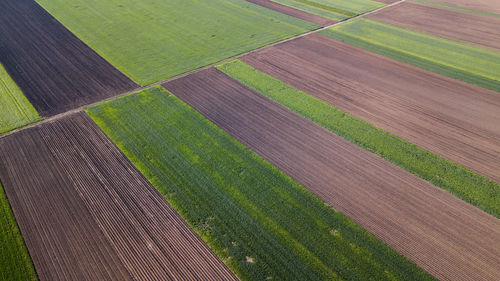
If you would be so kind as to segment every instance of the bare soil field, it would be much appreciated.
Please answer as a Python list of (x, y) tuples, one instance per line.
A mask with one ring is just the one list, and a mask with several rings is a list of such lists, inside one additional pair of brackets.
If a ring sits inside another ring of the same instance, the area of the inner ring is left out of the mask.
[(45, 116), (54, 115), (90, 103), (125, 92), (137, 87), (135, 83), (120, 72), (75, 36), (34, 1), (28, 0), (2, 0), (0, 4), (0, 54), (0, 60), (9, 74), (21, 89), (40, 115)]
[(413, 2), (405, 2), (379, 11), (366, 17), (371, 19), (405, 28), (440, 36), (449, 39), (478, 44), (500, 50), (500, 17), (495, 17), (473, 13), (436, 6)]
[(346, 44), (317, 34), (312, 34), (307, 36), (281, 44), (244, 56), (241, 60), (261, 71), (275, 77), (296, 88), (312, 95), (342, 110), (453, 162), (457, 163), (495, 181), (500, 183), (500, 113), (500, 97), (498, 93), (414, 67)]
[(312, 14), (290, 7), (272, 1), (266, 0), (247, 0), (247, 1), (267, 8), (276, 11), (280, 12), (287, 15), (307, 21), (314, 23), (321, 26), (328, 26), (337, 22), (317, 15)]
[(444, 4), (463, 8), (492, 13), (500, 14), (500, 1), (494, 0), (429, 0), (432, 2)]
[(275, 103), (233, 80), (218, 70), (211, 68), (168, 82), (163, 86), (234, 137), (316, 194), (333, 207), (342, 212), (386, 243), (441, 280), (493, 280), (500, 275), (500, 260), (500, 221), (429, 183), (410, 174)]
[(125, 157), (121, 153), (85, 113), (77, 113), (0, 139), (0, 177), (33, 261), (40, 280), (237, 280), (234, 276)]

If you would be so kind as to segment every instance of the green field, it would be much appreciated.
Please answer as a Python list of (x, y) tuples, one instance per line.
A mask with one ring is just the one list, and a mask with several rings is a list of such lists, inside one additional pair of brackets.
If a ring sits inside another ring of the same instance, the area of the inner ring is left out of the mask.
[(334, 20), (341, 21), (351, 17), (383, 7), (385, 4), (369, 0), (272, 0), (272, 1), (298, 9), (307, 12), (328, 18)]
[(76, 35), (125, 74), (141, 85), (147, 85), (221, 60), (319, 27), (315, 25), (262, 7), (242, 0), (215, 0), (207, 1), (185, 0), (159, 0), (137, 1), (132, 0), (112, 1), (90, 0), (38, 0), (36, 1)]
[(500, 92), (500, 54), (476, 47), (466, 45), (456, 42), (422, 34), (367, 19), (359, 19), (324, 30), (319, 33), (361, 48), (431, 71), (486, 88)]
[(310, 192), (244, 146), (173, 95), (159, 86), (138, 93), (107, 102), (89, 109), (88, 113), (93, 119), (177, 211), (241, 280), (428, 280), (432, 277), (381, 242), (340, 213), (334, 210)]
[(1, 184), (0, 185), (0, 267), (0, 280), (19, 281), (37, 280), (37, 278), (32, 262), (25, 245), (12, 212)]
[(10, 77), (2, 65), (0, 63), (0, 103), (1, 107), (0, 114), (0, 134), (36, 121), (41, 119), (36, 111), (13, 80)]
[(247, 86), (318, 124), (349, 141), (420, 177), (489, 213), (500, 219), (500, 185), (465, 168), (440, 157), (373, 126), (366, 122), (356, 118), (308, 94), (291, 87), (280, 81), (266, 74), (261, 72), (238, 60), (234, 60), (216, 67), (231, 77)]

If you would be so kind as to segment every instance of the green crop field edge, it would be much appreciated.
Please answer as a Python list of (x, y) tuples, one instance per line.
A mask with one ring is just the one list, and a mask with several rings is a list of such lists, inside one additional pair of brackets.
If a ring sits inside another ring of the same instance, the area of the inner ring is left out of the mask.
[(37, 280), (37, 276), (30, 257), (22, 237), (3, 188), (2, 184), (0, 182), (0, 266), (0, 280), (24, 281), (33, 280)]
[(447, 8), (463, 11), (479, 14), (497, 17), (500, 17), (500, 14), (476, 10), (465, 8), (459, 7), (452, 5), (447, 4), (439, 3), (434, 2), (425, 0), (414, 0), (412, 1), (419, 2), (425, 4), (437, 6)]
[(324, 30), (320, 31), (320, 34), (375, 53), (433, 72), (472, 84), (495, 91), (500, 93), (500, 54), (483, 49), (469, 46), (456, 42), (426, 35), (370, 20), (364, 19), (359, 19)]
[(213, 0), (209, 1), (181, 0), (164, 1), (160, 0), (143, 1), (123, 0), (118, 3), (114, 1), (86, 0), (36, 0), (39, 4), (84, 42), (131, 79), (143, 86), (152, 84), (233, 56), (319, 28), (320, 26), (263, 7), (243, 0)]
[(26, 125), (41, 120), (41, 118), (16, 84), (11, 78), (3, 66), (0, 63), (0, 103), (1, 107), (0, 114), (0, 134), (4, 133), (9, 131)]
[(245, 280), (420, 280), (434, 279), (430, 275), (393, 250), (339, 212), (334, 210), (309, 191), (247, 148), (179, 99), (161, 87), (154, 87), (135, 94), (104, 103), (88, 109), (88, 114), (196, 232), (240, 279)]
[(472, 171), (438, 156), (387, 132), (377, 128), (334, 107), (329, 104), (306, 93), (298, 90), (238, 60), (233, 61), (217, 66), (217, 68), (236, 80), (259, 93), (318, 124), (336, 134), (421, 178), (426, 180), (494, 216), (500, 219), (500, 184), (479, 175)]

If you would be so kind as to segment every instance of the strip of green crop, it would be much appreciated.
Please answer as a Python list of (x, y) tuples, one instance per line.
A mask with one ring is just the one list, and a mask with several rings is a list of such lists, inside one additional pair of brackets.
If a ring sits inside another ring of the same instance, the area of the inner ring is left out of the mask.
[(351, 16), (349, 16), (328, 10), (321, 9), (313, 6), (307, 5), (303, 3), (291, 0), (271, 0), (271, 1), (284, 5), (309, 13), (324, 17), (333, 20), (338, 21), (342, 21), (349, 18)]
[(327, 205), (316, 196), (244, 146), (179, 99), (161, 87), (155, 87), (147, 90), (98, 105), (86, 111), (91, 117), (177, 211), (239, 278), (246, 280), (425, 280), (433, 278), (344, 216)]
[(113, 1), (91, 0), (36, 0), (40, 5), (48, 11), (72, 32), (116, 67), (141, 85), (148, 85), (238, 54), (312, 30), (319, 28), (317, 25), (279, 13), (243, 0), (212, 0), (208, 1), (186, 0), (157, 0), (143, 1), (129, 0)]
[(420, 177), (487, 212), (500, 219), (500, 185), (465, 168), (440, 157), (387, 132), (377, 128), (338, 109), (323, 101), (296, 89), (238, 60), (229, 62), (216, 67), (239, 82), (297, 113), (305, 117), (349, 141)]
[(1, 107), (0, 114), (0, 134), (19, 127), (23, 126), (41, 119), (36, 111), (31, 104), (26, 98), (22, 92), (8, 74), (2, 65), (0, 63), (0, 103)]
[(374, 10), (385, 6), (385, 4), (369, 0), (355, 0), (351, 1), (339, 0), (272, 0), (272, 1), (298, 9), (335, 20), (341, 20)]
[(352, 17), (357, 15), (359, 13), (356, 13), (338, 8), (333, 6), (327, 5), (313, 1), (305, 0), (291, 0), (287, 1), (277, 0), (273, 0), (276, 2), (286, 2), (290, 5), (293, 2), (300, 3), (304, 5), (323, 10), (331, 12), (338, 14), (344, 15), (348, 17)]
[(436, 6), (453, 9), (463, 11), (470, 12), (478, 14), (487, 15), (489, 16), (500, 17), (500, 14), (493, 13), (476, 10), (459, 7), (447, 4), (439, 3), (423, 0), (413, 0), (413, 1)]
[(453, 78), (489, 89), (500, 92), (500, 54), (483, 49), (477, 48), (452, 41), (426, 35), (370, 20), (364, 19), (358, 19), (353, 21), (324, 30), (319, 32), (324, 35), (390, 58)]
[(0, 280), (24, 281), (33, 280), (37, 280), (37, 276), (34, 269), (32, 262), (16, 222), (3, 188), (0, 183), (0, 265)]

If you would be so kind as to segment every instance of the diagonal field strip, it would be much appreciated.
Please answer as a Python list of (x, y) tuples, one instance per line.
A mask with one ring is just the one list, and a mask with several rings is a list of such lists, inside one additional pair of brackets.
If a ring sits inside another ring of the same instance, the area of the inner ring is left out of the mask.
[(25, 126), (21, 128), (12, 130), (4, 134), (0, 134), (0, 138), (4, 137), (17, 132), (37, 125), (41, 123), (48, 122), (59, 119), (67, 115), (79, 112), (85, 109), (99, 104), (106, 101), (112, 100), (116, 98), (129, 95), (134, 93), (139, 90), (143, 90), (151, 88), (162, 84), (175, 79), (186, 76), (193, 73), (207, 69), (221, 63), (229, 61), (257, 51), (261, 50), (289, 41), (321, 31), (340, 24), (354, 20), (360, 17), (374, 13), (382, 9), (403, 3), (408, 0), (400, 0), (379, 9), (363, 14), (354, 17), (346, 20), (342, 22), (335, 23), (331, 25), (326, 26), (322, 28), (294, 36), (253, 50), (218, 61), (188, 72), (145, 86), (139, 88), (134, 90), (115, 95), (114, 97), (106, 98), (96, 102), (86, 105), (52, 116), (33, 124)]
[(445, 189), (456, 196), (494, 216), (500, 219), (500, 184), (479, 175), (461, 166), (449, 161), (395, 136), (349, 114), (307, 93), (298, 90), (271, 76), (257, 70), (239, 60), (232, 61), (216, 67), (232, 78), (278, 103), (316, 123), (349, 141), (363, 148), (435, 185)]
[(13, 129), (24, 126), (24, 125), (35, 122), (41, 119), (36, 111), (23, 94), (19, 88), (10, 77), (2, 65), (0, 63), (0, 103), (1, 107), (0, 114), (0, 134)]
[(457, 163), (483, 176), (500, 183), (500, 101), (499, 93), (491, 91), (396, 61), (318, 34), (306, 36), (240, 58), (243, 62), (286, 83), (291, 86), (316, 97), (360, 119), (453, 162)]
[(50, 116), (64, 112), (86, 104), (95, 102), (135, 88), (137, 85), (111, 65), (75, 36), (34, 1), (30, 0), (1, 0), (0, 5), (0, 57), (0, 62), (14, 81), (41, 116)]
[(273, 10), (277, 11), (281, 13), (307, 21), (314, 23), (320, 26), (328, 26), (334, 24), (336, 21), (329, 19), (316, 15), (309, 13), (284, 5), (274, 2), (270, 0), (247, 0), (247, 1), (267, 8)]
[(141, 85), (148, 85), (235, 55), (318, 28), (319, 26), (262, 7), (243, 0), (214, 0), (208, 1), (186, 0), (157, 0), (145, 1), (123, 0), (118, 3), (114, 1), (88, 0), (36, 0), (49, 12), (77, 36), (95, 50), (112, 64)]
[(469, 44), (476, 44), (480, 47), (484, 47), (493, 48), (493, 51), (500, 52), (500, 17), (495, 17), (451, 9), (415, 2), (408, 1), (399, 5), (390, 7), (368, 16), (366, 18), (419, 32), (423, 32), (428, 34)]
[(452, 195), (366, 151), (249, 89), (215, 69), (208, 69), (165, 83), (167, 89), (252, 150), (296, 180), (338, 210), (439, 279), (450, 280), (494, 280), (500, 273), (500, 239), (500, 221)]
[(322, 201), (269, 163), (265, 161), (187, 105), (161, 87), (156, 87), (91, 108), (87, 112), (124, 153), (165, 197), (166, 199), (241, 279), (248, 280), (420, 280), (433, 279), (429, 275), (401, 256), (338, 212), (332, 209)]
[(420, 2), (440, 6), (452, 9), (460, 10), (475, 13), (488, 15), (498, 17), (500, 17), (500, 2), (493, 0), (476, 0), (472, 1), (468, 0), (413, 0)]
[(40, 280), (171, 280), (177, 278), (185, 280), (233, 280), (237, 279), (113, 144), (87, 115), (82, 112), (0, 139), (0, 178), (25, 241)]

